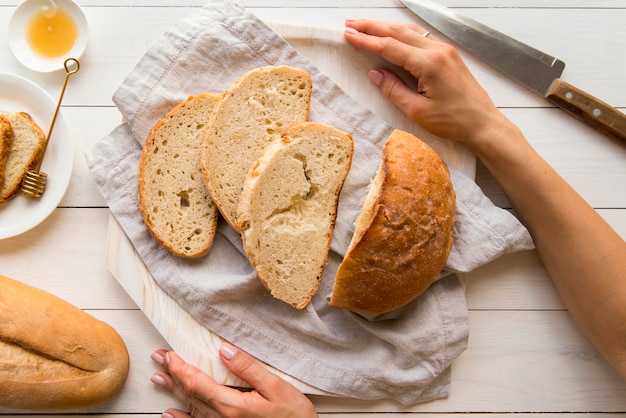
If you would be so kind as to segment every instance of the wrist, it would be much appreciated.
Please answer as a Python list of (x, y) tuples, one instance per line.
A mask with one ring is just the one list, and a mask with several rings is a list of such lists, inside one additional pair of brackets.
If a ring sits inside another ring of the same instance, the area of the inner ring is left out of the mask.
[(520, 129), (503, 114), (499, 110), (483, 120), (469, 136), (466, 140), (466, 144), (482, 162), (490, 166), (489, 162), (493, 160), (501, 161), (511, 159), (516, 159), (520, 152), (528, 151), (529, 145)]

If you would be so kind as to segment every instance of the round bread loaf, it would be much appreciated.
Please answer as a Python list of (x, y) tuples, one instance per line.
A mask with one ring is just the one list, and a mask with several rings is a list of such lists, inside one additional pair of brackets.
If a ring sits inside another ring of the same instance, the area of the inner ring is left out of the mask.
[(337, 273), (330, 301), (330, 306), (366, 314), (381, 314), (402, 307), (423, 293), (436, 278), (444, 266), (452, 246), (455, 217), (455, 194), (447, 166), (438, 154), (424, 142), (407, 132), (394, 130), (383, 149), (381, 165), (363, 203), (352, 240)]
[(11, 408), (43, 411), (79, 408), (94, 405), (109, 399), (119, 392), (125, 383), (129, 369), (129, 356), (124, 342), (113, 328), (61, 299), (46, 292), (0, 275), (0, 406)]

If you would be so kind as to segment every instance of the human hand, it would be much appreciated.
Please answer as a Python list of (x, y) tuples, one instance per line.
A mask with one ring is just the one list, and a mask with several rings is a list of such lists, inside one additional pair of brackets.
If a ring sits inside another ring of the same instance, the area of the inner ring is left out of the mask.
[(488, 95), (475, 79), (456, 50), (452, 46), (433, 40), (432, 35), (424, 37), (425, 30), (416, 25), (388, 23), (368, 20), (346, 20), (345, 40), (352, 46), (381, 56), (389, 62), (405, 69), (417, 80), (417, 86), (415, 90), (406, 85), (397, 75), (386, 69), (373, 69), (368, 74), (371, 80), (381, 89), (382, 93), (401, 109), (407, 116), (424, 128), (437, 136), (466, 143), (470, 146), (481, 140), (481, 135), (486, 129), (493, 133), (493, 128), (502, 130), (510, 123), (496, 107)]
[(221, 385), (197, 368), (188, 364), (173, 351), (159, 350), (152, 354), (152, 359), (165, 370), (155, 372), (151, 379), (152, 382), (170, 392), (184, 405), (188, 412), (177, 409), (169, 409), (163, 413), (163, 417), (181, 418), (196, 417), (268, 417), (279, 418), (296, 417), (309, 418), (318, 416), (312, 404), (307, 397), (286, 381), (267, 370), (255, 359), (246, 353), (225, 342), (219, 349), (220, 359), (231, 372), (252, 386), (252, 391), (242, 391)]

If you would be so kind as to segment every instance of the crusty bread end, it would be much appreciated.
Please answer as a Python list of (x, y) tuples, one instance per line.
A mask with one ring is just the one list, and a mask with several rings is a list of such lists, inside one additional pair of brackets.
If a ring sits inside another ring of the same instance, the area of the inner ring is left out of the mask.
[(14, 139), (5, 167), (5, 177), (4, 182), (0, 187), (0, 204), (14, 197), (20, 191), (22, 180), (27, 171), (34, 169), (40, 158), (46, 143), (46, 136), (36, 122), (32, 119), (30, 115), (24, 112), (18, 112), (4, 115), (10, 122), (14, 135)]
[(395, 130), (384, 147), (381, 165), (364, 201), (360, 215), (355, 224), (355, 233), (337, 273), (330, 301), (331, 306), (356, 312), (370, 314), (380, 314), (402, 307), (423, 293), (436, 278), (444, 266), (452, 247), (455, 217), (455, 194), (447, 166), (438, 154), (424, 142), (409, 133)]
[(3, 115), (0, 115), (0, 191), (4, 183), (6, 172), (6, 164), (8, 160), (14, 140), (14, 132), (11, 125), (9, 120)]

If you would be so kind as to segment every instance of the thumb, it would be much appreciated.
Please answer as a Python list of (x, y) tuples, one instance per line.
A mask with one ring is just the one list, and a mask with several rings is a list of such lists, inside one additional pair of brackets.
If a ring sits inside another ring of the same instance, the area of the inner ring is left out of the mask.
[(379, 88), (382, 94), (414, 121), (416, 116), (420, 114), (418, 107), (425, 98), (414, 90), (409, 87), (406, 83), (395, 74), (387, 69), (379, 68), (368, 71), (368, 78)]
[(280, 378), (263, 367), (255, 358), (228, 343), (223, 343), (219, 350), (221, 360), (231, 372), (249, 384), (267, 399), (273, 394), (271, 389), (277, 384), (276, 380)]

